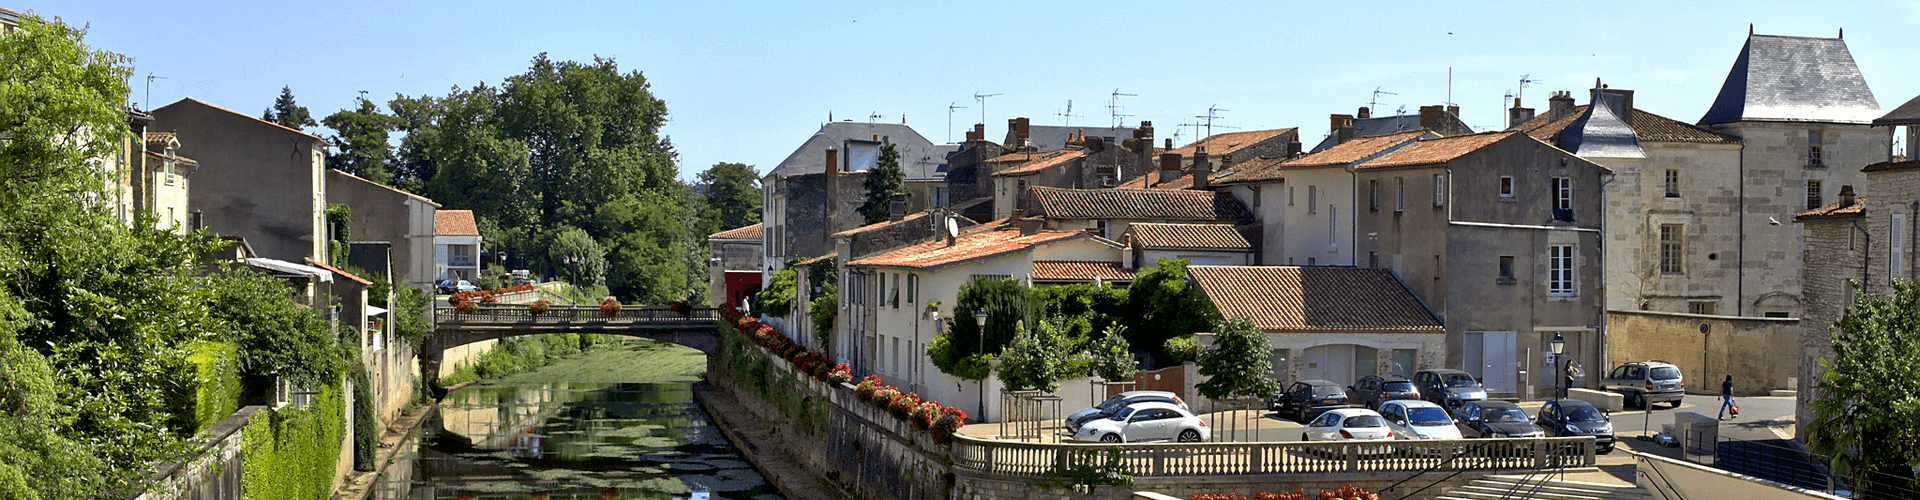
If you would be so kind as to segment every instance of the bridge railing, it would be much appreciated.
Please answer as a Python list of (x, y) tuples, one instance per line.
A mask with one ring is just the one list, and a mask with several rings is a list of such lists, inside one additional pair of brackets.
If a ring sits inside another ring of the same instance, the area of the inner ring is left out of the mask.
[(1105, 464), (1112, 449), (1119, 449), (1119, 460), (1135, 477), (1204, 475), (1299, 474), (1383, 471), (1460, 470), (1500, 470), (1539, 469), (1565, 466), (1582, 467), (1595, 465), (1595, 441), (1590, 437), (1451, 440), (1400, 440), (1381, 442), (1164, 443), (1124, 444), (1031, 443), (980, 439), (955, 435), (952, 456), (954, 466), (979, 472), (1018, 476), (1041, 477), (1058, 468)]
[(608, 314), (596, 306), (554, 305), (542, 314), (534, 314), (527, 305), (497, 306), (480, 306), (476, 312), (463, 313), (452, 307), (435, 307), (436, 320), (441, 323), (603, 323), (609, 324), (711, 322), (719, 318), (716, 309), (711, 307), (690, 307), (684, 313), (665, 306), (624, 307), (613, 314)]

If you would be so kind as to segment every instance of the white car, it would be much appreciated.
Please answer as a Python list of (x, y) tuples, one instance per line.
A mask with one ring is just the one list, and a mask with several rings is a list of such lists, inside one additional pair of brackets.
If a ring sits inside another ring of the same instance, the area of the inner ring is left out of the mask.
[(1415, 440), (1424, 439), (1462, 439), (1462, 435), (1451, 416), (1440, 406), (1431, 402), (1420, 400), (1396, 400), (1381, 404), (1379, 413), (1386, 421), (1397, 439)]
[(1210, 431), (1206, 423), (1178, 405), (1164, 402), (1140, 402), (1122, 408), (1111, 416), (1090, 421), (1082, 425), (1072, 438), (1072, 440), (1109, 443), (1162, 441), (1199, 442), (1209, 439)]
[[(1347, 408), (1329, 410), (1307, 424), (1303, 437), (1303, 441), (1390, 441), (1394, 439), (1394, 432), (1383, 417), (1377, 412), (1362, 408)], [(1391, 452), (1391, 447), (1364, 447), (1358, 451), (1363, 454), (1385, 454)]]

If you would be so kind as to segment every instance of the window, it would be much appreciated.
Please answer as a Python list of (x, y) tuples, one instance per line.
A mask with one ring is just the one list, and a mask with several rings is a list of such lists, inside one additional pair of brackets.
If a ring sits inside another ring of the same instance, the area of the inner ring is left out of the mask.
[(1339, 227), (1337, 220), (1337, 206), (1329, 205), (1329, 244), (1330, 248), (1337, 248), (1337, 235)]
[(1503, 281), (1511, 281), (1515, 279), (1514, 272), (1514, 256), (1500, 256), (1498, 259), (1498, 272), (1497, 279)]
[(1295, 204), (1295, 200), (1296, 190), (1294, 186), (1288, 186), (1288, 200), (1287, 204), (1291, 206)]
[(1443, 206), (1445, 197), (1445, 181), (1442, 174), (1433, 174), (1432, 179), (1433, 194), (1432, 198), (1433, 206), (1438, 207)]
[(1549, 245), (1549, 294), (1555, 296), (1574, 296), (1574, 280), (1573, 273), (1574, 245)]
[(897, 309), (900, 303), (901, 287), (901, 275), (896, 273), (892, 275), (892, 283), (891, 306)]
[(1669, 169), (1665, 171), (1665, 196), (1669, 198), (1676, 198), (1680, 197), (1679, 182), (1679, 171), (1675, 169)]
[(1307, 260), (1307, 266), (1313, 266), (1317, 265), (1316, 260), (1316, 258), (1312, 257), (1308, 257)]
[(1368, 260), (1369, 264), (1368, 267), (1372, 268), (1376, 268), (1380, 267), (1379, 262), (1379, 256), (1377, 252), (1370, 251), (1368, 256)]
[(1404, 212), (1405, 185), (1404, 178), (1400, 177), (1395, 177), (1395, 212)]
[(1682, 258), (1684, 250), (1683, 244), (1684, 230), (1682, 225), (1676, 224), (1662, 224), (1659, 229), (1659, 266), (1662, 274), (1683, 274)]
[(1554, 177), (1553, 182), (1555, 194), (1555, 200), (1554, 209), (1572, 211), (1572, 203), (1573, 189), (1570, 177)]
[(1822, 155), (1823, 134), (1821, 130), (1809, 130), (1808, 135), (1807, 158), (1807, 165), (1812, 166), (1824, 165)]
[(1379, 210), (1379, 203), (1378, 196), (1379, 184), (1378, 180), (1369, 180), (1368, 193), (1370, 208), (1370, 210), (1377, 211)]
[(1711, 315), (1716, 314), (1716, 303), (1711, 301), (1694, 301), (1689, 303), (1689, 313), (1696, 314)]
[(1317, 201), (1317, 186), (1310, 185), (1308, 188), (1308, 213), (1311, 214), (1316, 213)]
[(1499, 196), (1502, 198), (1514, 198), (1514, 182), (1512, 176), (1501, 176), (1499, 179)]
[(1902, 270), (1904, 257), (1903, 247), (1904, 231), (1904, 213), (1892, 213), (1890, 223), (1890, 255), (1888, 260), (1889, 282), (1899, 279)]
[(1817, 179), (1810, 179), (1806, 181), (1806, 197), (1807, 204), (1806, 209), (1810, 210), (1818, 208), (1823, 204), (1822, 181)]
[(916, 302), (917, 292), (917, 275), (913, 274), (909, 274), (907, 280), (907, 301), (910, 305)]

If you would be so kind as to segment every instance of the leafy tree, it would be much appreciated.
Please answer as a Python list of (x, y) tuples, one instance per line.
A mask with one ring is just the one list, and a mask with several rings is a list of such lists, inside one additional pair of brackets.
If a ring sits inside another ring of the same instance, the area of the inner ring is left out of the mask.
[(1108, 381), (1124, 381), (1132, 378), (1137, 371), (1137, 363), (1123, 334), (1126, 327), (1116, 324), (1109, 327), (1096, 337), (1086, 350), (1093, 360), (1093, 373)]
[(1016, 335), (1012, 342), (999, 357), (995, 372), (1010, 391), (1037, 390), (1044, 392), (1054, 392), (1058, 387), (1057, 381), (1066, 377), (1067, 341), (1059, 326), (1050, 321), (1041, 321), (1036, 328), (1028, 329), (1021, 323), (1015, 323)]
[(1201, 290), (1192, 284), (1187, 275), (1188, 260), (1162, 258), (1155, 265), (1139, 271), (1133, 284), (1128, 287), (1128, 307), (1133, 312), (1128, 331), (1133, 335), (1128, 340), (1132, 345), (1147, 348), (1157, 361), (1156, 366), (1165, 366), (1172, 357), (1165, 348), (1167, 340), (1210, 329), (1220, 319), (1218, 313)]
[(282, 92), (273, 105), (263, 113), (262, 119), (298, 130), (317, 125), (306, 107), (297, 105), (289, 86), (283, 86)]
[(808, 314), (814, 325), (816, 338), (823, 352), (829, 352), (826, 348), (831, 339), (831, 335), (837, 319), (838, 304), (837, 300), (838, 262), (834, 260), (824, 260), (809, 266), (808, 282), (819, 287), (819, 291), (815, 293), (809, 304)]
[[(960, 354), (999, 353), (1015, 336), (1015, 324), (1031, 324), (1039, 318), (1038, 308), (1028, 288), (1011, 279), (978, 279), (965, 284), (958, 290), (953, 315), (948, 322), (948, 334), (952, 336), (952, 345)], [(977, 311), (987, 310), (986, 333), (983, 341), (979, 326), (975, 324)]]
[(358, 107), (354, 110), (341, 110), (325, 118), (323, 123), (337, 132), (329, 141), (336, 152), (326, 159), (328, 167), (382, 184), (391, 183), (392, 177), (386, 166), (392, 159), (392, 149), (389, 143), (389, 132), (399, 129), (404, 122), (399, 118), (382, 113), (378, 105), (363, 97), (358, 98)]
[(562, 219), (562, 206), (596, 207), (624, 193), (671, 184), (676, 176), (670, 144), (657, 133), (666, 120), (666, 104), (649, 93), (647, 80), (638, 72), (621, 73), (615, 60), (596, 57), (591, 64), (551, 61), (544, 53), (534, 58), (528, 72), (506, 79), (497, 111), (503, 133), (523, 141), (529, 153), (532, 176), (530, 186), (539, 200), (539, 220), (545, 228), (579, 221)]
[(72, 415), (64, 410), (62, 393), (74, 390), (61, 383), (47, 359), (18, 340), (15, 334), (28, 318), (16, 300), (4, 289), (0, 289), (0, 379), (8, 382), (0, 386), (0, 498), (87, 498), (96, 496), (106, 483), (102, 473), (108, 469), (86, 444), (73, 441), (56, 431), (71, 425)]
[(698, 174), (699, 184), (710, 213), (709, 217), (715, 220), (718, 230), (732, 229), (747, 226), (760, 222), (762, 203), (761, 189), (758, 185), (758, 176), (753, 167), (745, 164), (721, 162), (714, 165), (707, 170)]
[(61, 203), (68, 197), (81, 196), (81, 190), (99, 190), (99, 184), (89, 182), (88, 159), (109, 157), (127, 132), (120, 106), (128, 92), (125, 81), (132, 74), (123, 55), (93, 50), (82, 42), (86, 31), (69, 27), (55, 19), (51, 23), (29, 13), (21, 17), (20, 26), (0, 39), (0, 83), (0, 135), (8, 138), (0, 143), (0, 178), (7, 189), (0, 189), (0, 208), (9, 220), (25, 214), (16, 211), (25, 204)]
[(790, 259), (785, 268), (774, 273), (767, 286), (753, 296), (753, 310), (758, 313), (776, 317), (786, 317), (792, 313), (796, 297), (797, 273), (794, 266), (800, 259)]
[(1265, 335), (1256, 328), (1251, 320), (1243, 317), (1222, 322), (1211, 346), (1199, 356), (1199, 373), (1210, 378), (1197, 386), (1201, 395), (1216, 399), (1266, 397), (1279, 389), (1278, 382), (1272, 377), (1271, 347)]
[[(1102, 332), (1112, 327), (1120, 325), (1131, 315), (1127, 305), (1127, 294), (1125, 288), (1091, 284), (1069, 284), (1031, 288), (1043, 312), (1042, 316), (1052, 318), (1082, 318), (1087, 325), (1086, 332)], [(1091, 339), (1091, 334), (1083, 338), (1070, 333), (1070, 338), (1080, 345)]]
[(911, 194), (904, 186), (904, 174), (900, 166), (900, 155), (895, 145), (890, 142), (882, 146), (881, 155), (876, 166), (869, 172), (864, 182), (866, 190), (865, 201), (857, 210), (864, 218), (866, 223), (871, 224), (887, 220), (890, 215), (890, 200), (893, 195), (897, 194), (907, 197), (911, 202)]
[(241, 375), (248, 377), (282, 376), (298, 385), (318, 387), (336, 382), (347, 368), (344, 354), (326, 320), (314, 311), (296, 304), (293, 300), (294, 290), (281, 280), (246, 271), (231, 271), (216, 276), (207, 291), (212, 315), (221, 325), (223, 337), (234, 339), (238, 346)]
[(463, 207), (474, 210), (478, 218), (493, 221), (504, 228), (532, 227), (536, 205), (526, 143), (502, 132), (496, 110), (500, 98), (498, 88), (479, 85), (467, 90), (453, 88), (446, 97), (396, 97), (388, 106), (403, 123), (400, 129), (406, 133), (398, 150), (393, 182), (397, 186), (416, 190), (449, 207)]
[(554, 233), (548, 246), (548, 260), (565, 272), (569, 282), (577, 286), (588, 287), (603, 284), (606, 278), (607, 264), (605, 254), (597, 242), (580, 229), (567, 226)]
[(1860, 292), (1855, 280), (1856, 296), (1843, 317), (1831, 327), (1833, 358), (1820, 360), (1824, 373), (1816, 382), (1815, 398), (1811, 402), (1816, 418), (1807, 426), (1809, 447), (1815, 452), (1832, 457), (1835, 469), (1853, 472), (1856, 489), (1870, 493), (1885, 487), (1894, 492), (1914, 489), (1914, 467), (1920, 464), (1920, 418), (1920, 403), (1912, 397), (1911, 382), (1920, 376), (1920, 338), (1913, 333), (1920, 330), (1920, 286), (1910, 281), (1896, 281), (1890, 296)]

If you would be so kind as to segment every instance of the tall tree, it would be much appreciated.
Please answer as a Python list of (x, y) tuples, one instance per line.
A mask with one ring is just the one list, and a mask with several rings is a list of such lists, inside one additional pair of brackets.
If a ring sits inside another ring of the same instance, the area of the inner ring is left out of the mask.
[(1166, 350), (1165, 341), (1209, 329), (1219, 320), (1219, 314), (1202, 291), (1191, 283), (1186, 271), (1189, 262), (1184, 259), (1163, 259), (1153, 266), (1140, 270), (1133, 284), (1128, 287), (1128, 303), (1133, 313), (1128, 331), (1130, 344), (1154, 354), (1156, 365), (1170, 364), (1173, 357)]
[(1816, 383), (1813, 422), (1807, 426), (1809, 446), (1817, 453), (1831, 457), (1836, 470), (1853, 474), (1856, 490), (1868, 493), (1866, 498), (1899, 496), (1914, 489), (1915, 466), (1920, 466), (1920, 411), (1910, 384), (1920, 376), (1920, 337), (1913, 334), (1920, 329), (1920, 286), (1910, 281), (1896, 281), (1890, 296), (1859, 292), (1843, 317), (1831, 327), (1833, 356), (1819, 361), (1825, 370)]
[(615, 60), (596, 57), (592, 64), (551, 61), (544, 53), (536, 57), (528, 72), (506, 79), (498, 112), (503, 132), (524, 142), (529, 152), (533, 192), (538, 198), (541, 225), (580, 224), (599, 206), (626, 193), (669, 185), (676, 177), (670, 144), (656, 132), (666, 119), (666, 104), (649, 93), (647, 80), (637, 71), (622, 74)]
[(353, 110), (341, 110), (325, 118), (323, 123), (337, 132), (329, 141), (335, 150), (326, 160), (328, 167), (379, 183), (386, 184), (391, 182), (392, 178), (387, 166), (393, 158), (389, 140), (391, 131), (399, 129), (405, 121), (382, 112), (378, 105), (362, 96), (358, 100), (358, 107)]
[(403, 123), (401, 128), (405, 133), (396, 160), (395, 185), (417, 190), (446, 206), (473, 209), (481, 219), (493, 221), (504, 229), (532, 227), (537, 202), (532, 200), (531, 176), (526, 143), (506, 135), (501, 129), (496, 112), (500, 96), (497, 88), (478, 85), (470, 89), (453, 88), (446, 97), (397, 97), (388, 105)]
[(760, 222), (762, 206), (761, 188), (758, 184), (758, 175), (751, 165), (721, 162), (698, 174), (699, 186), (704, 195), (710, 218), (716, 222), (717, 229), (721, 230), (739, 228)]
[(283, 86), (282, 92), (273, 105), (263, 113), (262, 119), (295, 129), (301, 129), (317, 125), (306, 107), (297, 105), (289, 86)]
[(1069, 355), (1066, 337), (1057, 324), (1051, 321), (1041, 321), (1031, 330), (1022, 324), (1016, 324), (1016, 333), (1012, 342), (999, 357), (995, 372), (1005, 384), (1007, 389), (1013, 391), (1036, 390), (1050, 393), (1058, 389), (1058, 381), (1066, 376), (1066, 361)]
[(887, 220), (890, 214), (892, 196), (897, 194), (907, 198), (910, 203), (911, 194), (904, 186), (904, 174), (900, 166), (900, 155), (895, 145), (890, 142), (882, 146), (880, 157), (877, 164), (868, 174), (864, 182), (866, 190), (865, 201), (857, 210), (868, 224)]
[(1198, 358), (1200, 374), (1211, 377), (1196, 387), (1202, 395), (1212, 399), (1265, 397), (1278, 390), (1278, 383), (1273, 377), (1271, 362), (1272, 349), (1264, 333), (1260, 332), (1249, 318), (1242, 317), (1220, 322), (1212, 344)]

